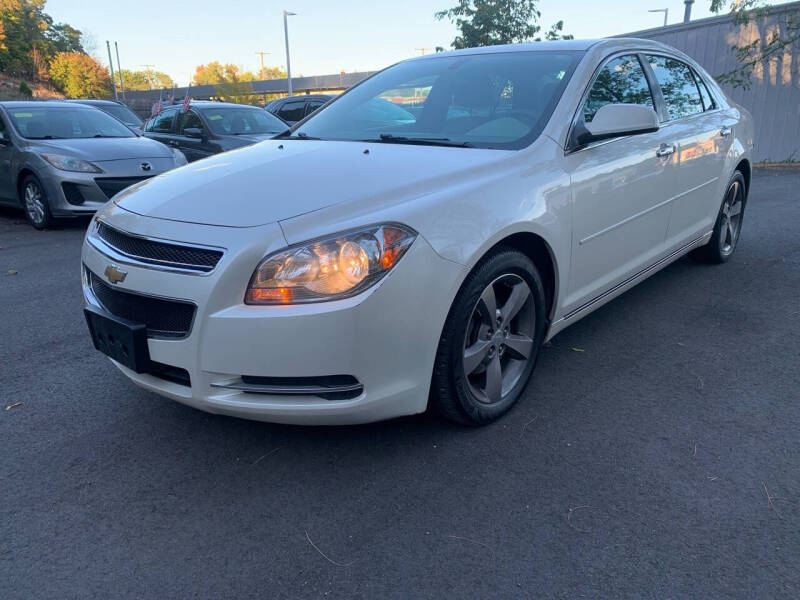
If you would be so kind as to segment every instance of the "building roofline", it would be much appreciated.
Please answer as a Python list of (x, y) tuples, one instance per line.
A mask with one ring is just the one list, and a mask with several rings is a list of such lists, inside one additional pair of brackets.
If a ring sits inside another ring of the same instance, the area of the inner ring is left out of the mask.
[[(687, 23), (680, 23), (659, 27), (652, 28), (610, 36), (610, 38), (622, 38), (635, 37), (645, 34), (651, 35), (655, 33), (670, 33), (697, 28), (720, 22), (731, 22), (731, 17), (730, 13), (726, 13), (722, 15), (709, 17), (701, 19), (693, 20)], [(796, 1), (778, 5), (773, 5), (766, 9), (766, 14), (771, 14), (785, 12), (789, 12), (795, 10), (800, 11), (800, 1)], [(747, 11), (751, 13), (758, 9)]]

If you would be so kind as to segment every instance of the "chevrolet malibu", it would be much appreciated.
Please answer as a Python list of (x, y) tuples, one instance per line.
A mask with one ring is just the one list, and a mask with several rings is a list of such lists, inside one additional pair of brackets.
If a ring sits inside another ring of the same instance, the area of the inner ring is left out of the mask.
[[(204, 411), (269, 421), (315, 425), (367, 422), (434, 409), (447, 418), (470, 425), (486, 424), (506, 413), (522, 395), (543, 342), (684, 254), (712, 263), (725, 263), (737, 248), (750, 183), (753, 130), (749, 114), (729, 100), (710, 76), (688, 56), (650, 40), (618, 39), (495, 46), (420, 57), (388, 67), (344, 94), (279, 138), (197, 162), (123, 191), (98, 212), (87, 233), (82, 255), (86, 317), (95, 346), (137, 385)], [(377, 99), (402, 107), (408, 119), (371, 109)]]

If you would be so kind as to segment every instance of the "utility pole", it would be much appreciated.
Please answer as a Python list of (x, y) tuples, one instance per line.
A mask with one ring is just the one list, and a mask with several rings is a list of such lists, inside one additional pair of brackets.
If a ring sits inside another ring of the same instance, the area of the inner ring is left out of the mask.
[(290, 60), (289, 46), (288, 29), (287, 17), (296, 15), (296, 13), (289, 12), (284, 9), (283, 14), (285, 37), (286, 60), (287, 68), (287, 90), (290, 97), (293, 95), (292, 84)]
[(112, 85), (113, 95), (115, 100), (118, 100), (113, 63), (110, 48), (110, 44), (108, 40), (106, 41), (108, 54)]
[(151, 68), (155, 66), (156, 65), (148, 64), (143, 64), (145, 65), (140, 65), (144, 67), (145, 67), (147, 75), (148, 85), (149, 89), (152, 90), (152, 85)]
[(254, 54), (260, 55), (261, 63), (261, 70), (259, 73), (259, 78), (262, 78), (265, 67), (264, 62), (264, 56), (270, 54), (269, 52), (262, 51), (258, 51)]
[(426, 51), (433, 49), (431, 48), (426, 47), (422, 47), (420, 48), (415, 48), (416, 51), (420, 51), (420, 52), (423, 57), (426, 53)]
[(120, 92), (121, 90), (123, 100), (125, 100), (125, 95), (123, 79), (122, 70), (120, 64), (118, 48), (117, 42), (115, 40), (115, 50), (116, 54), (118, 71), (120, 83)]
[(658, 9), (648, 10), (648, 12), (652, 13), (663, 12), (664, 14), (664, 21), (663, 26), (666, 27), (668, 23), (668, 8), (663, 8), (665, 9)]

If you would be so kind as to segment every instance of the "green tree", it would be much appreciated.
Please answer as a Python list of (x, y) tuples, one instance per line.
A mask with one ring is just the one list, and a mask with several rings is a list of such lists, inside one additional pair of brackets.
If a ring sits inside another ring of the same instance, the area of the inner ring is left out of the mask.
[[(789, 47), (800, 48), (800, 17), (791, 12), (785, 25), (759, 36), (749, 44), (734, 44), (731, 48), (736, 54), (739, 66), (715, 77), (721, 83), (745, 89), (750, 88), (753, 71), (760, 65), (765, 66), (782, 56)], [(718, 13), (728, 9), (734, 24), (739, 26), (746, 25), (752, 21), (761, 22), (768, 13), (770, 6), (763, 0), (711, 0), (711, 10)]]
[(278, 67), (265, 67), (261, 69), (257, 75), (256, 80), (263, 80), (282, 79), (287, 77), (287, 72), (283, 70)]
[(56, 87), (69, 98), (100, 98), (109, 97), (111, 92), (111, 83), (108, 71), (99, 62), (85, 54), (77, 52), (62, 52), (55, 56), (50, 65), (50, 77)]
[(253, 81), (256, 77), (251, 71), (242, 71), (236, 64), (222, 64), (217, 61), (213, 61), (207, 64), (199, 65), (196, 69), (193, 79), (193, 85), (212, 85), (248, 81)]
[(173, 79), (165, 73), (158, 71), (134, 70), (122, 69), (121, 73), (125, 91), (138, 91), (152, 89), (160, 89), (171, 88), (175, 85)]
[[(548, 41), (565, 40), (569, 40), (574, 39), (574, 36), (570, 34), (562, 34), (564, 24), (562, 19), (556, 23), (552, 25), (550, 29), (545, 33), (544, 40)], [(536, 41), (542, 41), (542, 38), (538, 37), (537, 36)]]
[(253, 93), (252, 80), (248, 81), (242, 80), (235, 74), (224, 82), (214, 86), (217, 95), (224, 101), (242, 104), (260, 105), (261, 96)]
[(456, 49), (531, 41), (540, 30), (538, 23), (541, 15), (537, 8), (537, 0), (458, 0), (458, 5), (450, 9), (436, 12), (435, 19), (448, 19), (456, 25), (460, 33), (452, 42), (452, 47)]
[(58, 52), (83, 52), (80, 40), (81, 32), (66, 24), (60, 23), (54, 24), (52, 19), (44, 10), (46, 0), (0, 0), (0, 71), (13, 75), (38, 76), (42, 71), (46, 71), (46, 66)]

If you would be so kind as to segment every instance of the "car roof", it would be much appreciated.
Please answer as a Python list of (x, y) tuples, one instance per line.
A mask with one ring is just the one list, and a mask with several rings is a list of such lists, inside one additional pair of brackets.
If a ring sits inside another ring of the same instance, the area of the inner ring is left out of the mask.
[(6, 101), (0, 102), (0, 106), (8, 108), (37, 108), (59, 106), (64, 107), (66, 106), (80, 110), (87, 109), (92, 109), (92, 107), (88, 105), (75, 102), (71, 102), (63, 100), (48, 100), (46, 101)]
[(90, 105), (95, 106), (123, 106), (125, 105), (121, 102), (111, 100), (95, 99), (68, 99), (62, 101), (66, 102)]
[(669, 50), (675, 53), (675, 50), (664, 44), (651, 40), (636, 38), (605, 38), (547, 41), (477, 47), (429, 54), (408, 59), (408, 61), (433, 60), (441, 57), (482, 54), (490, 54), (514, 52), (543, 52), (566, 51), (580, 51), (585, 52), (596, 47), (625, 49), (635, 47)]

